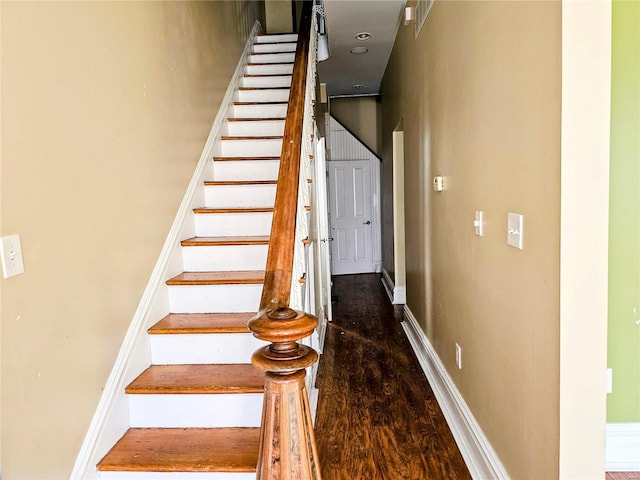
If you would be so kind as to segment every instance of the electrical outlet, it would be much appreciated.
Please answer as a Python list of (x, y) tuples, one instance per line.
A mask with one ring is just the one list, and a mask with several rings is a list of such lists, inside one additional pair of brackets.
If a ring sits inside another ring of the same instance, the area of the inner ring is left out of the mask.
[(462, 369), (462, 350), (459, 344), (456, 343), (455, 345), (456, 359), (456, 364), (458, 368), (458, 369)]
[(24, 273), (24, 267), (21, 248), (20, 239), (19, 235), (10, 235), (0, 238), (0, 256), (3, 272), (3, 276), (5, 279), (19, 274)]

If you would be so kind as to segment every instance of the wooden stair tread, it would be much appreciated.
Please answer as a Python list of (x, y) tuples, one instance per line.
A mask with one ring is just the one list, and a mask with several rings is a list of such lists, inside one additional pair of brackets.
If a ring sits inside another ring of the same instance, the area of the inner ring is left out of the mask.
[(238, 117), (230, 118), (226, 118), (228, 122), (247, 122), (270, 121), (281, 121), (286, 120), (286, 117), (275, 117), (263, 118), (259, 117), (251, 118), (247, 117), (247, 118)]
[(234, 213), (268, 213), (273, 212), (274, 209), (270, 207), (259, 207), (237, 208), (213, 208), (201, 207), (193, 210), (194, 213), (199, 214), (211, 214)]
[(282, 158), (279, 156), (264, 156), (258, 157), (254, 156), (252, 157), (213, 157), (213, 161), (264, 161), (279, 160)]
[[(293, 65), (293, 62), (269, 62), (265, 63), (251, 62), (253, 63), (248, 63), (247, 66), (272, 66), (289, 65)], [(291, 52), (284, 52), (287, 53), (293, 53)]]
[(245, 74), (242, 76), (247, 77), (282, 77), (287, 76), (291, 77), (293, 75), (290, 73), (286, 74)]
[(225, 394), (248, 393), (262, 393), (264, 389), (264, 372), (250, 364), (190, 364), (186, 365), (153, 365), (149, 367), (124, 389), (127, 394)]
[(175, 313), (169, 314), (156, 323), (156, 324), (147, 330), (149, 334), (189, 334), (228, 333), (249, 333), (247, 322), (257, 314), (251, 312), (245, 313)]
[(257, 463), (260, 429), (256, 428), (130, 428), (98, 465), (99, 471), (140, 471), (163, 472), (255, 472)]
[(181, 246), (206, 246), (229, 245), (268, 245), (270, 237), (268, 236), (229, 236), (227, 237), (194, 237), (181, 242)]
[(237, 101), (239, 102), (234, 102), (234, 105), (240, 106), (259, 105), (286, 105), (289, 103), (285, 101), (279, 101), (257, 102), (241, 102)]
[(282, 140), (284, 136), (221, 136), (221, 140)]
[(203, 185), (209, 186), (232, 185), (276, 185), (278, 180), (230, 180), (228, 181), (205, 181)]
[(166, 284), (171, 286), (182, 285), (214, 285), (237, 284), (261, 284), (264, 282), (265, 270), (251, 270), (249, 271), (221, 271), (199, 272), (184, 272), (168, 280)]
[[(296, 53), (294, 52), (251, 52), (250, 55), (266, 55), (283, 54), (287, 54)], [(278, 43), (295, 43), (293, 42), (275, 42)]]
[(253, 91), (257, 90), (261, 91), (268, 90), (290, 90), (290, 87), (239, 87), (240, 92), (241, 91)]
[[(262, 41), (254, 43), (254, 47), (256, 45), (273, 45), (284, 44), (282, 45), (291, 44), (297, 44), (297, 42), (295, 41), (279, 41), (267, 42)], [(259, 37), (266, 38), (267, 38), (271, 35), (267, 34), (268, 35), (259, 35)], [(280, 34), (271, 34), (274, 35), (282, 35)]]

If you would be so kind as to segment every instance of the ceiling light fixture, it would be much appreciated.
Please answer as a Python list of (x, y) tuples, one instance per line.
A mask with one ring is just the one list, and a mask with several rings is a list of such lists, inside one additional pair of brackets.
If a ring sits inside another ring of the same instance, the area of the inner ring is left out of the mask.
[(368, 49), (364, 47), (358, 46), (360, 47), (355, 47), (350, 50), (350, 53), (353, 54), (359, 55), (360, 54), (364, 54), (368, 52)]
[(371, 38), (371, 34), (367, 32), (361, 32), (357, 34), (356, 33), (355, 38), (358, 40), (362, 41), (367, 40)]

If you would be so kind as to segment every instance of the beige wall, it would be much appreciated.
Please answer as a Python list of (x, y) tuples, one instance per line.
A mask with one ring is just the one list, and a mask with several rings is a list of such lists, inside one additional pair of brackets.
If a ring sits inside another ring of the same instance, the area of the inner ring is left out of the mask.
[(294, 31), (293, 24), (292, 2), (288, 0), (265, 0), (265, 28), (268, 33), (289, 33)]
[(380, 105), (376, 97), (367, 96), (369, 97), (356, 97), (334, 98), (330, 99), (330, 113), (335, 118), (362, 141), (365, 145), (371, 149), (374, 153), (379, 154), (380, 120)]
[(193, 171), (230, 78), (259, 11), (257, 2), (2, 2), (2, 61), (1, 200), (1, 234), (21, 234), (26, 273), (1, 283), (2, 473), (5, 479), (60, 479), (68, 476), (121, 343)]
[[(407, 258), (407, 304), (424, 328), (472, 412), (513, 479), (549, 479), (558, 477), (559, 421), (559, 291), (561, 45), (561, 6), (559, 2), (447, 2), (435, 2), (421, 35), (415, 41), (413, 26), (400, 28), (383, 83), (382, 96), (383, 122), (384, 190), (390, 189), (391, 133), (401, 120), (405, 131), (406, 252)], [(524, 251), (506, 245), (506, 219), (508, 211), (524, 214)], [(472, 224), (475, 210), (485, 211), (485, 236), (476, 238)], [(430, 179), (436, 174), (446, 176), (446, 191), (433, 193)], [(463, 370), (455, 368), (455, 342), (463, 349)], [(387, 230), (384, 242), (391, 242)]]

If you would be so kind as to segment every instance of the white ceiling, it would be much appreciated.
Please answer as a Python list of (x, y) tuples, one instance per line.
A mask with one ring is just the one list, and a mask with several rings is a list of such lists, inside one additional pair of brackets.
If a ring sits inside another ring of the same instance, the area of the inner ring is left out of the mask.
[[(384, 71), (403, 15), (406, 0), (324, 0), (325, 20), (329, 43), (329, 59), (319, 64), (319, 73), (320, 81), (327, 84), (328, 96), (378, 95)], [(358, 46), (367, 48), (369, 52), (359, 55), (351, 54), (350, 50)], [(361, 32), (371, 33), (371, 39), (363, 41), (355, 39), (355, 35)], [(354, 89), (353, 85), (363, 85), (358, 89)]]

